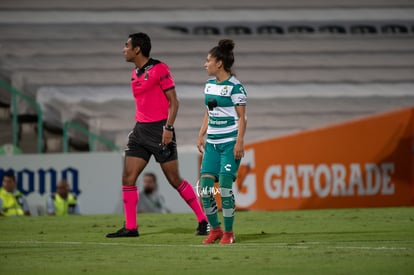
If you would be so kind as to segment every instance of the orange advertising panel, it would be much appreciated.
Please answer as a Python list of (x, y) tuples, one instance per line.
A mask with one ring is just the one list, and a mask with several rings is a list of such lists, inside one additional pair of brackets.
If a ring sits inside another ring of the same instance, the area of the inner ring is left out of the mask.
[(236, 202), (238, 209), (267, 210), (363, 207), (398, 206), (414, 205), (414, 107), (395, 111), (295, 134), (254, 143), (247, 145), (235, 188)]

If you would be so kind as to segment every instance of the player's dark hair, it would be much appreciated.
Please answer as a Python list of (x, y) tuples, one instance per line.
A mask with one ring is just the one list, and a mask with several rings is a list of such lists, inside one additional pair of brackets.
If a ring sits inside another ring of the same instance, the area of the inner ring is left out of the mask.
[(231, 69), (234, 63), (234, 55), (233, 51), (235, 44), (233, 40), (227, 39), (223, 39), (219, 41), (217, 46), (213, 47), (208, 53), (218, 61), (222, 61), (224, 70), (230, 73), (232, 73)]
[(129, 37), (131, 39), (131, 43), (133, 48), (140, 47), (141, 53), (144, 55), (142, 56), (148, 57), (150, 56), (151, 46), (151, 41), (148, 35), (144, 33), (141, 32), (139, 33), (130, 34)]

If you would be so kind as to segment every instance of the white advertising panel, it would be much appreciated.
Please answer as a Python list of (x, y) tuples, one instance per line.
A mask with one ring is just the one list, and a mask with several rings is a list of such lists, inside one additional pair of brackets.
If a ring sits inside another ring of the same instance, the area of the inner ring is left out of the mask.
[[(15, 172), (19, 190), (25, 194), (31, 209), (34, 215), (44, 214), (47, 199), (56, 189), (57, 183), (63, 178), (67, 179), (73, 192), (77, 195), (82, 214), (102, 214), (123, 213), (123, 208), (121, 196), (123, 157), (120, 153), (101, 152), (99, 153), (42, 154), (7, 156), (0, 156), (0, 179), (5, 171), (11, 170)], [(153, 172), (158, 176), (159, 190), (164, 197), (167, 205), (172, 212), (191, 212), (191, 210), (172, 187), (168, 184), (158, 164), (152, 158), (143, 172)], [(198, 154), (194, 152), (179, 153), (179, 165), (181, 176), (187, 180), (194, 186), (198, 178)], [(139, 188), (141, 186), (141, 175), (137, 182)]]

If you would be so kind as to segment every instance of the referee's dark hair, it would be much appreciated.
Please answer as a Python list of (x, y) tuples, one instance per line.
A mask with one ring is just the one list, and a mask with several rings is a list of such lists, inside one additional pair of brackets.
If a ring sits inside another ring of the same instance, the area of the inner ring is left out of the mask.
[(140, 32), (138, 33), (131, 34), (130, 33), (129, 38), (131, 38), (131, 43), (133, 48), (140, 47), (140, 50), (143, 56), (148, 57), (150, 56), (151, 46), (151, 41), (148, 35), (144, 33)]

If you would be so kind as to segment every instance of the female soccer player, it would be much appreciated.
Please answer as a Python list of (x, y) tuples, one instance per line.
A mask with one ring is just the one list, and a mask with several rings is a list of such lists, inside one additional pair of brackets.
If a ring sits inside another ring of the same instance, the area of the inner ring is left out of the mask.
[[(225, 39), (219, 41), (218, 45), (212, 48), (209, 52), (204, 66), (209, 76), (213, 76), (206, 82), (204, 91), (206, 110), (199, 133), (197, 145), (198, 149), (203, 156), (200, 174), (200, 182), (202, 202), (211, 228), (209, 235), (203, 240), (203, 244), (211, 244), (220, 239), (220, 244), (230, 244), (235, 242), (235, 237), (233, 230), (235, 204), (232, 186), (237, 174), (241, 159), (244, 155), (244, 137), (246, 129), (246, 107), (247, 95), (243, 86), (232, 72), (232, 66), (234, 62), (234, 44), (232, 40)], [(213, 190), (214, 184), (218, 179), (219, 183), (224, 221), (224, 232), (218, 219), (216, 202)], [(207, 134), (206, 140), (203, 138)]]

